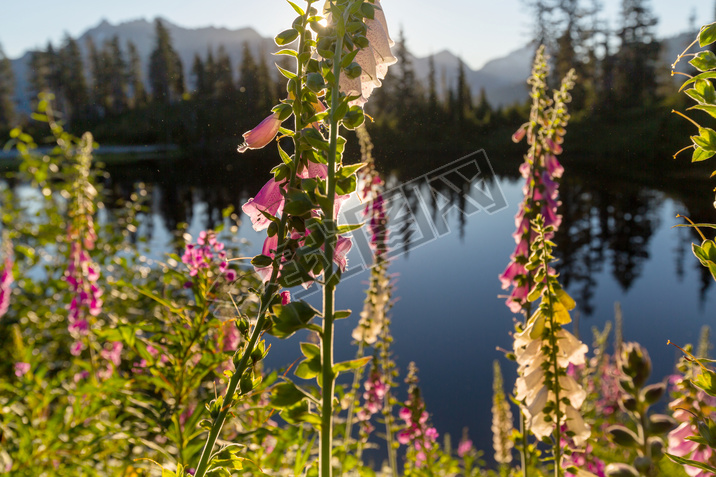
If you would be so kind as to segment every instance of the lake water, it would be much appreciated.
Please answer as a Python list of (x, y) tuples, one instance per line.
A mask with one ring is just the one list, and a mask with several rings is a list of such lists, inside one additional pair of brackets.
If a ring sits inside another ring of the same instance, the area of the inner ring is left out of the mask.
[[(500, 358), (508, 393), (514, 384), (515, 368), (496, 348), (511, 348), (510, 334), (514, 315), (506, 308), (497, 276), (503, 271), (513, 250), (514, 215), (521, 200), (522, 180), (516, 177), (516, 164), (510, 173), (498, 176), (490, 183), (487, 171), (467, 185), (483, 201), (471, 209), (459, 193), (430, 196), (414, 188), (424, 211), (421, 219), (390, 231), (396, 253), (389, 270), (395, 277), (395, 304), (392, 310), (393, 353), (403, 379), (409, 361), (417, 363), (423, 394), (434, 425), (442, 435), (449, 431), (455, 443), (466, 426), (477, 447), (491, 457), (491, 424), (492, 361)], [(696, 343), (701, 326), (712, 323), (716, 294), (712, 279), (691, 254), (690, 245), (697, 238), (691, 230), (671, 227), (681, 222), (675, 214), (691, 215), (696, 221), (714, 221), (709, 187), (700, 184), (697, 191), (688, 181), (680, 187), (665, 187), (618, 180), (605, 181), (594, 174), (572, 172), (568, 166), (561, 188), (564, 222), (556, 238), (559, 260), (556, 266), (569, 293), (577, 300), (580, 332), (585, 342), (591, 344), (591, 326), (601, 327), (614, 316), (614, 302), (621, 302), (624, 318), (623, 339), (642, 342), (652, 357), (655, 381), (671, 373), (678, 353), (665, 342)], [(188, 222), (192, 236), (220, 221), (220, 210), (231, 203), (238, 208), (249, 196), (253, 196), (268, 178), (271, 163), (250, 159), (243, 162), (213, 160), (181, 162), (148, 161), (135, 165), (109, 168), (111, 179), (106, 186), (111, 196), (127, 196), (140, 179), (147, 184), (152, 212), (144, 217), (143, 231), (150, 234), (151, 254), (158, 258), (168, 251), (171, 233), (178, 222)], [(368, 270), (345, 279), (337, 290), (337, 309), (353, 309), (353, 316), (336, 324), (336, 360), (351, 359), (356, 353), (350, 335), (362, 306)], [(297, 339), (274, 342), (266, 362), (269, 368), (285, 367), (301, 355)], [(259, 254), (264, 235), (254, 232), (246, 219), (239, 228), (239, 234), (249, 241), (243, 255)], [(391, 187), (418, 183), (426, 178), (421, 173), (389, 173)], [(357, 244), (348, 256), (351, 271), (365, 259)], [(498, 192), (505, 202), (497, 206), (484, 198)], [(314, 294), (306, 298), (319, 308), (320, 295)], [(343, 208), (349, 210), (360, 205), (353, 201)], [(401, 388), (398, 399), (407, 398)]]
[[(498, 176), (491, 186), (478, 180), (470, 186), (501, 192), (506, 206), (471, 209), (469, 217), (459, 211), (466, 208), (455, 194), (442, 228), (437, 231), (435, 214), (424, 213), (432, 227), (433, 239), (420, 240), (422, 232), (413, 224), (408, 251), (395, 254), (390, 267), (396, 282), (391, 330), (395, 340), (392, 350), (403, 377), (409, 361), (416, 361), (427, 407), (438, 430), (459, 440), (463, 427), (468, 427), (475, 445), (491, 455), (490, 412), (493, 359), (501, 359), (508, 393), (514, 382), (514, 364), (504, 359), (497, 347), (510, 349), (513, 317), (505, 305), (497, 275), (502, 272), (513, 249), (514, 216), (522, 194), (516, 169), (511, 175)], [(696, 342), (702, 325), (714, 323), (712, 308), (716, 303), (713, 280), (691, 254), (690, 245), (697, 238), (691, 230), (671, 227), (682, 222), (674, 217), (678, 212), (700, 221), (714, 220), (708, 186), (692, 187), (689, 182), (669, 188), (615, 180), (606, 181), (593, 174), (570, 175), (569, 167), (561, 186), (563, 224), (557, 236), (559, 262), (555, 264), (569, 293), (576, 299), (581, 335), (591, 345), (591, 327), (601, 328), (613, 318), (615, 301), (621, 303), (624, 318), (623, 339), (638, 341), (648, 348), (653, 362), (653, 381), (670, 374), (679, 353), (665, 344), (668, 339), (678, 343)], [(234, 161), (202, 164), (192, 173), (178, 173), (176, 168), (158, 165), (157, 172), (145, 170), (152, 192), (152, 248), (157, 253), (166, 249), (170, 229), (179, 221), (188, 221), (193, 235), (218, 220), (218, 211), (230, 202), (238, 206), (256, 193), (268, 177), (266, 163), (240, 163)], [(345, 279), (337, 291), (337, 308), (354, 310), (352, 319), (338, 321), (336, 328), (336, 360), (351, 359), (356, 351), (349, 338), (362, 306), (368, 271)], [(274, 342), (266, 364), (277, 369), (300, 357), (298, 340)], [(238, 233), (249, 241), (247, 254), (259, 253), (263, 238), (245, 220)], [(421, 176), (403, 173), (388, 180), (392, 187), (420, 180)], [(349, 254), (349, 270), (365, 259), (357, 245)], [(396, 250), (405, 245), (398, 229), (390, 236)], [(313, 294), (306, 299), (319, 308), (321, 295)], [(422, 204), (429, 211), (431, 206), (423, 193)], [(343, 210), (351, 210), (357, 203), (349, 202)], [(444, 200), (431, 207), (445, 207)]]

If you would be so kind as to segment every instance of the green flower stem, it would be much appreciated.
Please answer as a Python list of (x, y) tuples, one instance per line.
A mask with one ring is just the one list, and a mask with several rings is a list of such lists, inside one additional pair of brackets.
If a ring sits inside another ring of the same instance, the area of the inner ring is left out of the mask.
[[(346, 446), (349, 441), (352, 433), (352, 429), (355, 406), (357, 400), (358, 392), (363, 374), (363, 368), (354, 369), (354, 377), (351, 389), (352, 398), (348, 410), (344, 435), (344, 439)], [(362, 358), (364, 354), (365, 341), (360, 341), (357, 353), (356, 354), (356, 359)]]
[[(233, 403), (233, 397), (241, 378), (247, 367), (249, 359), (262, 332), (266, 322), (266, 304), (262, 304), (262, 310), (251, 335), (250, 340), (243, 354), (240, 362), (230, 380), (225, 395), (223, 405), (212, 426), (195, 473), (195, 477), (204, 477), (208, 467), (210, 457), (217, 439), (225, 421), (227, 414)], [(271, 282), (268, 289), (272, 289), (276, 286)], [(264, 296), (273, 296), (267, 292)]]
[[(273, 267), (272, 274), (262, 298), (261, 305), (257, 321), (241, 359), (236, 369), (230, 380), (224, 397), (223, 406), (213, 424), (203, 450), (194, 477), (204, 477), (207, 471), (210, 458), (214, 447), (232, 404), (233, 396), (248, 365), (250, 357), (268, 321), (267, 317), (268, 307), (279, 288), (277, 284), (280, 264), (275, 260)], [(299, 81), (297, 85), (296, 100), (294, 104), (295, 130), (297, 134), (303, 127), (301, 119), (301, 96), (303, 65), (299, 59), (297, 63), (297, 77)], [(278, 241), (277, 250), (282, 250), (288, 215), (283, 213), (278, 225)], [(296, 165), (298, 158), (295, 158), (291, 165), (289, 187), (292, 187), (296, 180)], [(302, 52), (305, 45), (305, 37), (303, 31), (300, 35), (297, 51)], [(295, 134), (294, 139), (297, 151), (299, 138)], [(308, 1), (308, 13), (312, 2)], [(304, 18), (304, 24), (307, 17), (307, 13)]]
[(336, 282), (333, 275), (334, 269), (333, 261), (336, 239), (336, 228), (334, 212), (336, 182), (335, 171), (337, 158), (338, 120), (335, 114), (341, 101), (339, 83), (341, 68), (340, 64), (343, 50), (343, 33), (339, 27), (333, 60), (333, 81), (331, 87), (330, 133), (327, 172), (327, 205), (324, 211), (326, 230), (327, 234), (325, 246), (325, 264), (324, 273), (325, 283), (323, 291), (323, 328), (321, 344), (322, 368), (322, 403), (319, 458), (320, 477), (332, 477), (331, 459), (332, 455), (333, 420), (333, 403), (335, 383), (335, 374), (333, 370), (334, 304)]

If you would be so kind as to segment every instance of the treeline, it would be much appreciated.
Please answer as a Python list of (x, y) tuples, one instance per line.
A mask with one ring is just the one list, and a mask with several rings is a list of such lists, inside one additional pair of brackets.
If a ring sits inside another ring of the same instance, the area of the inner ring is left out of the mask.
[[(248, 44), (244, 44), (240, 63), (234, 66), (224, 46), (194, 57), (191, 67), (185, 70), (164, 24), (155, 20), (155, 45), (145, 72), (136, 46), (130, 41), (124, 45), (115, 37), (98, 46), (88, 39), (84, 57), (76, 40), (68, 36), (57, 49), (50, 43), (45, 50), (32, 52), (28, 79), (32, 92), (49, 91), (55, 94), (56, 106), (71, 131), (92, 129), (100, 142), (120, 144), (175, 143), (209, 151), (231, 151), (243, 132), (265, 117), (272, 105), (285, 95), (285, 88), (274, 69), (267, 64), (264, 52), (254, 53)], [(600, 2), (584, 0), (523, 0), (533, 13), (535, 44), (545, 44), (554, 61), (553, 86), (571, 68), (575, 68), (579, 77), (571, 107), (577, 116), (609, 114), (621, 109), (653, 107), (674, 90), (667, 66), (658, 63), (661, 46), (655, 35), (656, 20), (647, 0), (623, 0), (618, 28), (611, 28), (604, 18)], [(445, 72), (438, 72), (431, 57), (427, 79), (418, 78), (402, 31), (393, 50), (399, 60), (366, 107), (373, 119), (376, 142), (397, 144), (458, 144), (467, 132), (489, 134), (493, 129), (518, 125), (526, 116), (529, 107), (524, 104), (494, 109), (484, 91), (475, 94), (471, 89), (463, 62), (459, 62), (454, 81), (444, 82)], [(13, 110), (13, 79), (9, 61), (0, 51), (0, 133), (19, 120)]]

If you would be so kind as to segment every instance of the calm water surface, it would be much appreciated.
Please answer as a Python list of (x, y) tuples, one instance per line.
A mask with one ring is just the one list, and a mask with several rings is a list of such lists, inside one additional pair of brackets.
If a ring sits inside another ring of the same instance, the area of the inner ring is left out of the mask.
[[(676, 213), (696, 215), (695, 220), (712, 220), (708, 187), (699, 199), (678, 198), (679, 194), (633, 183), (608, 183), (589, 175), (569, 177), (569, 168), (561, 187), (564, 221), (557, 238), (560, 260), (556, 266), (568, 291), (577, 301), (580, 332), (585, 342), (591, 345), (591, 327), (601, 328), (613, 318), (615, 301), (621, 303), (624, 319), (623, 339), (641, 342), (650, 352), (654, 371), (652, 380), (662, 379), (671, 372), (678, 353), (665, 343), (669, 339), (677, 343), (696, 342), (702, 325), (714, 323), (712, 308), (716, 303), (713, 281), (690, 253), (690, 244), (696, 238), (688, 229), (674, 229)], [(468, 427), (475, 445), (491, 455), (491, 421), (492, 361), (500, 358), (508, 393), (512, 387), (515, 367), (497, 348), (511, 348), (510, 334), (514, 317), (505, 305), (497, 275), (504, 270), (513, 247), (514, 216), (521, 198), (521, 179), (498, 176), (497, 182), (508, 206), (492, 214), (482, 211), (465, 218), (455, 206), (447, 215), (450, 233), (395, 257), (390, 268), (396, 284), (392, 314), (393, 353), (403, 377), (409, 361), (417, 363), (423, 394), (433, 422), (441, 434), (448, 432), (458, 441), (464, 427)], [(157, 258), (168, 250), (170, 231), (178, 222), (188, 221), (192, 236), (219, 220), (218, 211), (227, 204), (239, 205), (257, 192), (267, 177), (265, 163), (255, 170), (236, 172), (230, 163), (220, 178), (197, 174), (182, 175), (165, 166), (143, 172), (152, 193), (152, 213), (145, 218), (145, 228), (151, 231), (152, 252)], [(336, 360), (346, 360), (355, 357), (350, 335), (362, 306), (368, 271), (343, 281), (337, 292), (337, 308), (354, 310), (353, 317), (336, 324)], [(269, 368), (282, 368), (300, 356), (298, 340), (274, 341), (266, 363)], [(258, 254), (264, 237), (244, 222), (238, 233), (249, 241), (245, 254)], [(114, 181), (115, 194), (127, 190), (134, 174)], [(361, 259), (356, 248), (349, 253), (349, 261), (359, 263)], [(311, 295), (306, 299), (320, 308), (320, 295)], [(702, 210), (689, 210), (688, 201), (706, 206)], [(399, 399), (405, 399), (405, 389), (400, 389)]]

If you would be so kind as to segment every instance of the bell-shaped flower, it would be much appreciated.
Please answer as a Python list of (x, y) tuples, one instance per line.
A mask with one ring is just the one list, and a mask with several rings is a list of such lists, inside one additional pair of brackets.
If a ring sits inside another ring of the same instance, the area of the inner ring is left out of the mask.
[(394, 43), (390, 37), (386, 20), (379, 0), (375, 0), (374, 19), (365, 18), (366, 30), (366, 37), (370, 44), (358, 52), (354, 60), (361, 68), (361, 75), (355, 78), (349, 78), (343, 74), (339, 80), (341, 91), (350, 96), (359, 96), (351, 104), (363, 105), (369, 98), (374, 88), (382, 86), (381, 80), (385, 78), (389, 66), (394, 64), (398, 61), (392, 54), (390, 48)]
[(279, 114), (274, 112), (251, 130), (243, 134), (244, 139), (244, 143), (238, 146), (238, 152), (242, 153), (249, 149), (259, 149), (264, 147), (274, 139), (278, 132), (282, 121), (279, 118)]
[[(546, 376), (544, 362), (552, 362), (549, 352), (548, 339), (543, 338), (544, 317), (537, 311), (522, 331), (514, 335), (514, 345), (515, 357), (518, 364), (518, 377), (515, 384), (515, 398), (523, 403), (523, 409), (528, 420), (528, 427), (540, 439), (548, 436), (555, 430), (555, 416), (546, 416), (545, 411), (546, 403), (557, 401), (555, 394), (551, 389)], [(572, 376), (562, 375), (558, 377), (559, 391), (559, 402), (561, 418), (560, 425), (564, 424), (574, 434), (573, 438), (576, 445), (580, 446), (586, 442), (590, 432), (580, 415), (578, 410), (586, 399), (586, 392)], [(555, 333), (557, 348), (551, 351), (556, 354), (557, 367), (565, 369), (570, 365), (581, 365), (585, 363), (586, 345), (582, 343), (572, 334), (559, 327)]]
[(254, 198), (250, 198), (246, 203), (242, 205), (242, 210), (250, 217), (254, 231), (260, 231), (265, 229), (269, 226), (270, 221), (262, 212), (275, 216), (282, 212), (284, 205), (284, 198), (281, 191), (281, 186), (272, 178), (266, 183)]

